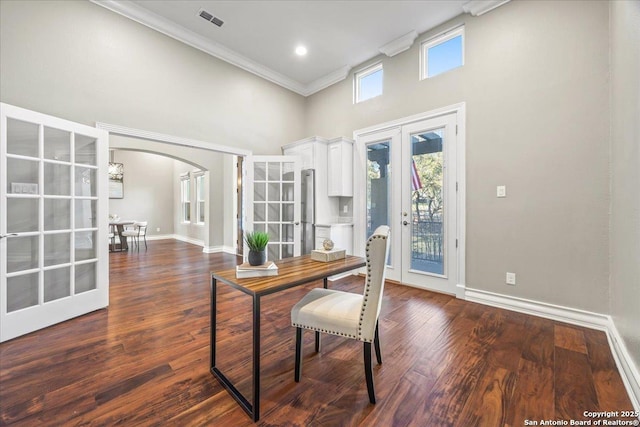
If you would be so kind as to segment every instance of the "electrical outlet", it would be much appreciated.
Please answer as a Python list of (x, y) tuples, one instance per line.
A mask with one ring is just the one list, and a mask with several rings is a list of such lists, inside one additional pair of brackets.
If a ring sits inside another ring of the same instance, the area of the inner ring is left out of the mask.
[(158, 228), (160, 227), (156, 228), (156, 232), (160, 232), (160, 228)]
[(506, 283), (510, 285), (516, 285), (516, 275), (515, 273), (507, 272), (506, 275)]
[(506, 186), (502, 185), (501, 186), (497, 186), (497, 190), (496, 193), (498, 198), (502, 198), (506, 197)]

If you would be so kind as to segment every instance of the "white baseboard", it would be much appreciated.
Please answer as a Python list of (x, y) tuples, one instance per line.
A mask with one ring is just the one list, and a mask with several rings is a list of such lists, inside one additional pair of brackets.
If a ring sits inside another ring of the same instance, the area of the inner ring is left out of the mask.
[(222, 252), (233, 255), (237, 255), (236, 248), (231, 246), (226, 246), (226, 245), (222, 247)]
[(218, 253), (222, 252), (234, 255), (236, 255), (235, 248), (230, 246), (204, 246), (204, 241), (188, 237), (175, 234), (168, 235), (159, 235), (147, 236), (147, 240), (158, 240), (173, 239), (181, 241), (203, 247), (203, 253)]
[(640, 410), (640, 375), (613, 321), (611, 316), (568, 307), (499, 294), (467, 287), (465, 291), (465, 300), (496, 307), (567, 323), (603, 331), (606, 333), (609, 344), (620, 375), (635, 410)]
[(204, 247), (203, 245), (203, 252), (206, 253), (225, 253), (229, 254), (236, 255), (235, 248), (227, 246), (212, 246)]
[(623, 340), (618, 331), (612, 318), (610, 324), (610, 329), (607, 333), (607, 337), (617, 366), (630, 398), (635, 410), (640, 412), (640, 374), (637, 366), (635, 366)]
[(334, 281), (337, 280), (353, 275), (358, 275), (358, 272), (347, 272), (343, 273), (328, 277), (329, 282), (330, 281)]
[(203, 247), (205, 243), (201, 240), (179, 235), (173, 234), (175, 235), (172, 235), (175, 240), (177, 240), (192, 244)]
[(607, 331), (610, 321), (609, 316), (582, 310), (526, 299), (469, 288), (467, 287), (465, 291), (465, 300), (492, 306), (559, 321), (598, 330)]
[(155, 240), (159, 240), (174, 239), (174, 235), (147, 235), (146, 238), (148, 241)]

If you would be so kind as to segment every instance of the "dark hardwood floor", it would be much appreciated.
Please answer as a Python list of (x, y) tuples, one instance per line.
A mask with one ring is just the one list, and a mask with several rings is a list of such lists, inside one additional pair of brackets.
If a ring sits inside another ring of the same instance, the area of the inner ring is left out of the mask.
[[(380, 324), (383, 365), (374, 365), (377, 405), (369, 404), (364, 376), (361, 343), (324, 334), (322, 354), (313, 354), (313, 333), (306, 333), (301, 383), (293, 382), (295, 329), (290, 326), (290, 307), (313, 287), (321, 286), (321, 282), (265, 297), (262, 302), (262, 412), (260, 426), (524, 426), (526, 420), (584, 420), (583, 411), (616, 411), (632, 409), (608, 346), (605, 333), (460, 300), (444, 295), (388, 283), (385, 292)], [(200, 247), (177, 241), (150, 241), (148, 251), (110, 254), (110, 307), (1, 344), (0, 345), (0, 425), (41, 426), (109, 425), (214, 426), (249, 426), (253, 423), (208, 371), (209, 355), (209, 271), (235, 266), (237, 258), (223, 254), (203, 254)], [(220, 286), (221, 352), (227, 346), (225, 362), (240, 388), (249, 387), (250, 327), (251, 300), (244, 294)], [(360, 293), (364, 279), (352, 277), (331, 283), (332, 287)]]

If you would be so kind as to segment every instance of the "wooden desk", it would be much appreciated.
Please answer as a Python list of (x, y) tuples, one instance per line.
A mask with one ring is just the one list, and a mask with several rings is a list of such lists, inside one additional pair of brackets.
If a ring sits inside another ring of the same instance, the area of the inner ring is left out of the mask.
[[(259, 417), (260, 389), (260, 298), (264, 296), (320, 279), (324, 279), (324, 287), (327, 287), (328, 277), (357, 269), (366, 265), (365, 259), (360, 257), (348, 256), (344, 259), (326, 263), (312, 260), (309, 255), (289, 258), (276, 262), (279, 271), (277, 276), (237, 279), (235, 268), (218, 272), (212, 272), (211, 276), (210, 355), (210, 369), (213, 374), (254, 421), (258, 421)], [(252, 403), (240, 392), (216, 365), (216, 291), (218, 281), (228, 285), (252, 297), (253, 301), (253, 332)]]

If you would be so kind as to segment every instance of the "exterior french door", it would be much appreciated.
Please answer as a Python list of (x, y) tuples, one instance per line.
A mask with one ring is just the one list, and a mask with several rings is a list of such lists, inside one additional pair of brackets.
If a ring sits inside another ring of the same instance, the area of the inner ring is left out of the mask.
[(401, 211), (402, 269), (402, 282), (442, 292), (456, 294), (457, 267), (456, 166), (455, 114), (451, 114), (407, 125), (402, 127), (401, 162), (401, 182), (395, 184), (399, 190)]
[(388, 262), (389, 268), (387, 275), (389, 279), (414, 286), (456, 295), (459, 277), (458, 238), (458, 217), (456, 113), (451, 113), (370, 133), (358, 138), (361, 152), (366, 156), (366, 234), (371, 234), (380, 224), (390, 224), (392, 231), (392, 244)]
[(247, 180), (244, 184), (247, 210), (246, 214), (245, 231), (258, 231), (267, 232), (269, 236), (267, 251), (268, 260), (275, 261), (281, 259), (300, 255), (301, 243), (300, 217), (301, 213), (301, 183), (300, 164), (298, 158), (294, 156), (248, 156), (243, 163), (246, 169)]
[(104, 131), (9, 105), (0, 103), (0, 228), (0, 341), (4, 341), (104, 307), (108, 306), (107, 165), (108, 133)]

